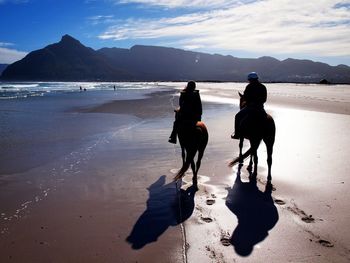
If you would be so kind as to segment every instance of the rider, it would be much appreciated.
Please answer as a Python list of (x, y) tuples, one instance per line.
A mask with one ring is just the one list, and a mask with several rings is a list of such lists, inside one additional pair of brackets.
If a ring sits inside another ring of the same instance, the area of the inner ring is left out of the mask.
[(235, 117), (235, 130), (234, 135), (230, 135), (232, 139), (239, 139), (241, 134), (239, 133), (241, 132), (239, 128), (242, 121), (247, 115), (247, 114), (251, 112), (260, 113), (264, 116), (266, 116), (266, 113), (264, 109), (264, 104), (267, 99), (267, 90), (265, 86), (261, 82), (260, 84), (259, 78), (256, 72), (250, 72), (247, 77), (249, 83), (246, 87), (243, 95), (246, 101), (246, 106), (237, 113)]
[(168, 141), (171, 143), (176, 144), (176, 140), (178, 127), (179, 122), (183, 122), (195, 124), (197, 121), (201, 121), (202, 109), (202, 105), (200, 95), (198, 90), (196, 90), (196, 83), (193, 81), (188, 81), (186, 88), (181, 91), (179, 101), (179, 109), (174, 111), (176, 112), (175, 119), (173, 126), (173, 129)]

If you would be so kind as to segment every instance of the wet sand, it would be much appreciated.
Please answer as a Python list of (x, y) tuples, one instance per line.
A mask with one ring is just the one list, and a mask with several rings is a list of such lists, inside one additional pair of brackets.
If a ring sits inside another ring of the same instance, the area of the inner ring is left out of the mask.
[[(350, 213), (349, 194), (347, 190), (350, 153), (348, 149), (350, 139), (346, 132), (350, 127), (350, 105), (345, 96), (338, 95), (330, 102), (311, 96), (301, 98), (300, 92), (283, 93), (275, 86), (269, 89), (267, 109), (275, 118), (277, 129), (273, 168), (273, 189), (266, 189), (266, 153), (262, 146), (259, 155), (259, 171), (257, 185), (249, 183), (246, 166), (228, 168), (227, 163), (238, 154), (238, 142), (230, 139), (234, 114), (238, 109), (236, 104), (220, 102), (204, 101), (204, 118), (209, 130), (209, 141), (199, 173), (199, 190), (195, 191), (191, 186), (191, 172), (187, 173), (181, 185), (174, 183), (172, 179), (181, 163), (179, 146), (167, 143), (173, 119), (172, 109), (177, 103), (177, 90), (158, 92), (145, 99), (115, 101), (88, 108), (72, 109), (79, 114), (115, 118), (122, 116), (130, 119), (129, 124), (122, 125), (113, 131), (98, 134), (97, 140), (93, 140), (62, 158), (24, 172), (1, 177), (2, 205), (8, 212), (1, 216), (0, 262), (263, 262), (348, 262), (350, 258)], [(229, 91), (224, 97), (237, 99), (235, 91)], [(216, 96), (216, 91), (203, 91), (203, 98), (207, 95)], [(203, 84), (203, 89), (210, 88), (210, 84)], [(49, 174), (50, 180), (45, 179)]]

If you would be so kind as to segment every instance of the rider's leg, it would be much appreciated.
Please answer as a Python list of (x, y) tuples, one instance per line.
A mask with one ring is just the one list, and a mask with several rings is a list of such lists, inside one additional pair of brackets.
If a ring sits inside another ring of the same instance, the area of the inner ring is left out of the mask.
[(175, 120), (173, 124), (173, 128), (170, 136), (168, 140), (169, 144), (170, 143), (176, 144), (177, 140), (177, 131), (178, 129), (179, 115), (178, 111), (175, 111)]
[(235, 130), (233, 134), (231, 136), (232, 139), (239, 139), (241, 135), (241, 123), (242, 121), (245, 117), (248, 112), (247, 107), (246, 107), (241, 110), (235, 115), (234, 130)]

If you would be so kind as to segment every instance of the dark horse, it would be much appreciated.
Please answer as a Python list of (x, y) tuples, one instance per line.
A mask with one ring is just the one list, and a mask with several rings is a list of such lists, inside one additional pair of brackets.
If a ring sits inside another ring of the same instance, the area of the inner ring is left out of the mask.
[[(257, 177), (257, 173), (258, 159), (257, 150), (262, 140), (263, 140), (266, 146), (267, 150), (267, 154), (268, 174), (267, 179), (269, 182), (272, 180), (271, 173), (272, 159), (273, 147), (275, 140), (275, 136), (276, 130), (275, 123), (272, 117), (267, 113), (265, 117), (256, 110), (252, 109), (242, 121), (240, 124), (241, 135), (239, 145), (240, 152), (239, 157), (230, 162), (229, 166), (233, 167), (238, 161), (241, 165), (245, 159), (250, 155), (250, 162), (247, 169), (253, 177)], [(244, 139), (248, 139), (250, 142), (250, 149), (243, 154), (242, 153), (243, 143)], [(240, 100), (240, 109), (243, 109), (246, 105), (246, 101), (243, 95), (239, 92)], [(254, 169), (252, 168), (254, 163)]]
[[(203, 156), (206, 146), (208, 142), (208, 132), (206, 127), (203, 122), (200, 121), (195, 124), (183, 122), (179, 124), (178, 132), (178, 136), (182, 152), (182, 156), (183, 164), (181, 168), (178, 172), (174, 179), (175, 180), (182, 178), (190, 166), (193, 172), (193, 184), (197, 186), (197, 175), (201, 164), (201, 160)], [(194, 159), (197, 152), (198, 152), (197, 162), (195, 163)]]

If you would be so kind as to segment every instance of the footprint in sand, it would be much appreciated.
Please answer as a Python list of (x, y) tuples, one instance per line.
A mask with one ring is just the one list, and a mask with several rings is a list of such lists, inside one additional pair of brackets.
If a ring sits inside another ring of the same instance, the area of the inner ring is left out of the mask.
[(215, 202), (215, 200), (213, 199), (207, 199), (206, 202), (207, 205), (213, 205)]
[(213, 221), (214, 220), (208, 217), (201, 217), (201, 220), (207, 223), (209, 223)]
[(173, 174), (176, 174), (178, 171), (178, 169), (172, 169), (169, 171)]
[(284, 201), (279, 199), (275, 199), (274, 202), (279, 205), (285, 205), (285, 202)]
[(299, 208), (294, 204), (294, 207), (287, 207), (288, 210), (292, 212), (296, 215), (299, 216), (302, 221), (306, 223), (311, 223), (315, 222), (315, 217), (314, 219), (312, 215), (307, 215), (304, 211)]
[(231, 245), (230, 240), (230, 239), (226, 237), (222, 237), (220, 241), (222, 244), (222, 245), (226, 246), (230, 246)]
[(321, 239), (317, 241), (318, 243), (325, 247), (334, 247), (334, 245), (330, 242), (326, 240)]
[(310, 223), (315, 221), (315, 219), (311, 216), (313, 215), (309, 215), (309, 216), (302, 217), (301, 220), (307, 223)]

